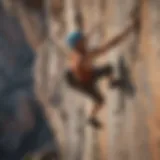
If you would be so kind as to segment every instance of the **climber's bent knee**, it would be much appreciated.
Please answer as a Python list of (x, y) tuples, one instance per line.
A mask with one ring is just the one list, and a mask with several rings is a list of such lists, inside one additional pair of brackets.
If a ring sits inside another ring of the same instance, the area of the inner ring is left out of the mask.
[(113, 66), (109, 65), (108, 65), (104, 67), (104, 73), (107, 75), (105, 76), (109, 76), (113, 74), (114, 70)]

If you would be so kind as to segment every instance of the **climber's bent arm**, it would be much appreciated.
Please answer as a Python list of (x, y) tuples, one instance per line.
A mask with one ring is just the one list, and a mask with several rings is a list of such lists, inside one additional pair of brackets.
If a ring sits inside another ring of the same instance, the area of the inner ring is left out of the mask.
[(128, 26), (125, 30), (111, 40), (101, 47), (90, 52), (88, 55), (90, 58), (95, 58), (103, 54), (107, 51), (109, 50), (120, 42), (131, 32), (133, 28), (135, 23), (132, 23), (132, 24)]
[(97, 30), (102, 26), (104, 25), (105, 21), (100, 20), (102, 21), (99, 20), (90, 30), (85, 33), (86, 36), (85, 37), (87, 38), (87, 42), (91, 37), (92, 39), (92, 37)]

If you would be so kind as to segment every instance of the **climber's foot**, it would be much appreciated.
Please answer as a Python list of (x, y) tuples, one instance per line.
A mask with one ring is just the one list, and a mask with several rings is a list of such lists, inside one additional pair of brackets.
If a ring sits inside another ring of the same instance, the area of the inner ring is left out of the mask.
[(88, 122), (89, 122), (89, 124), (93, 127), (97, 129), (101, 129), (103, 127), (102, 124), (97, 118), (91, 117)]
[(112, 80), (110, 83), (110, 87), (113, 88), (124, 88), (125, 86), (125, 81), (122, 79), (118, 79), (116, 80)]

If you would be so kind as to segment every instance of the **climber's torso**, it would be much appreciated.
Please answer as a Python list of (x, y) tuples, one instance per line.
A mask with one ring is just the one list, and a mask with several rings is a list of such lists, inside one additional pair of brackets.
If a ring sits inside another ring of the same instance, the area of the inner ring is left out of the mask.
[(83, 82), (89, 82), (91, 80), (92, 76), (93, 68), (92, 64), (92, 60), (88, 58), (87, 57), (87, 56), (82, 55), (75, 53), (71, 53), (69, 64), (70, 69), (74, 75), (77, 79)]

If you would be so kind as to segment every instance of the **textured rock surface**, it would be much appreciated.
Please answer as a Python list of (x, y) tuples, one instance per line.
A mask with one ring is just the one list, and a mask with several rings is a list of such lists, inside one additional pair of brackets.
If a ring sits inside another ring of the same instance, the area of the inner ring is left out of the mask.
[(40, 103), (38, 102), (34, 93), (34, 80), (33, 69), (35, 61), (35, 54), (28, 44), (24, 36), (23, 31), (17, 18), (8, 14), (0, 7), (0, 17), (1, 21), (0, 26), (0, 78), (1, 83), (0, 90), (0, 154), (0, 159), (5, 160), (19, 160), (28, 152), (36, 152), (44, 147), (51, 146), (55, 148), (53, 143), (53, 136), (51, 131), (47, 123)]

